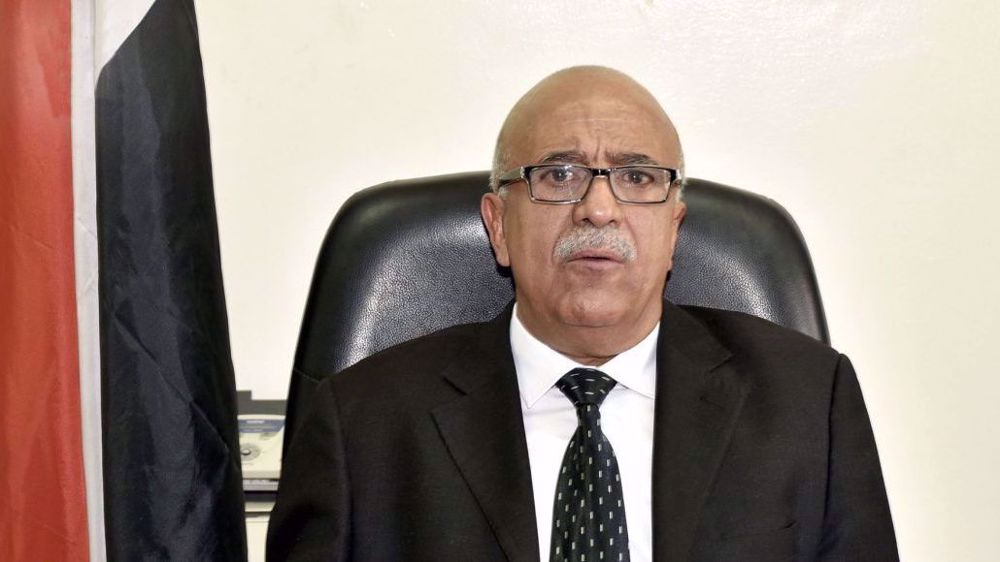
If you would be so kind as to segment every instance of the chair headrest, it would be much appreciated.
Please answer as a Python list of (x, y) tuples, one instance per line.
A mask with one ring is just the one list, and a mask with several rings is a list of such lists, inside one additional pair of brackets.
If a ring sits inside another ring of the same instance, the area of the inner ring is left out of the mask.
[[(296, 356), (296, 370), (313, 378), (336, 372), (384, 348), (448, 326), (491, 319), (514, 297), (510, 273), (496, 265), (479, 212), (479, 202), (488, 185), (486, 171), (391, 182), (360, 191), (345, 203), (330, 226), (317, 263)], [(824, 341), (829, 339), (811, 259), (797, 226), (785, 210), (775, 202), (755, 194), (703, 180), (689, 179), (684, 196), (689, 208), (681, 230), (666, 294), (673, 302), (748, 312)]]

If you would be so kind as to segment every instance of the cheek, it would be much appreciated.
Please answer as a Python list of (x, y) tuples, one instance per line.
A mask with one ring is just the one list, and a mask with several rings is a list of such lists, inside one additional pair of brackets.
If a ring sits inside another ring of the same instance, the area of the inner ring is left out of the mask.
[(675, 231), (670, 227), (664, 227), (669, 224), (669, 217), (649, 217), (649, 220), (633, 222), (633, 231), (643, 268), (648, 270), (658, 277), (671, 268)]
[(553, 249), (560, 235), (559, 219), (544, 213), (522, 213), (508, 224), (508, 248), (515, 266), (519, 266), (523, 269), (528, 268), (548, 268), (553, 265), (552, 260)]

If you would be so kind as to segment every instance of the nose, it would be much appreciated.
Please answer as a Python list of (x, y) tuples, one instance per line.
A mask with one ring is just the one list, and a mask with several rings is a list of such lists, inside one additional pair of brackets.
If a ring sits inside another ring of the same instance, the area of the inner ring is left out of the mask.
[(611, 188), (609, 178), (602, 176), (593, 177), (591, 185), (584, 199), (575, 205), (573, 214), (574, 222), (579, 223), (588, 222), (597, 227), (601, 227), (613, 223), (618, 224), (622, 218), (622, 210), (621, 203), (615, 198)]

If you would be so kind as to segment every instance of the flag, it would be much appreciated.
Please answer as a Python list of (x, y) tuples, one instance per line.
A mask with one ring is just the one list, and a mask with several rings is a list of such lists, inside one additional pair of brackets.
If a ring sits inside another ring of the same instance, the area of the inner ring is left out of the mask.
[(246, 560), (246, 546), (237, 433), (235, 384), (229, 345), (212, 180), (205, 92), (193, 0), (5, 0), (0, 15), (0, 125), (2, 196), (0, 208), (0, 425), (3, 437), (0, 477), (4, 486), (0, 525), (0, 557), (4, 560)]

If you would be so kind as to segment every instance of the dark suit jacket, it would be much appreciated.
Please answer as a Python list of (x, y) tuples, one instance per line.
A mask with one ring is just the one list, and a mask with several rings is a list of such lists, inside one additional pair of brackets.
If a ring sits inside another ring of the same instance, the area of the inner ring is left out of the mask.
[[(666, 301), (658, 343), (653, 474), (653, 547), (656, 561), (897, 560), (895, 540), (872, 431), (855, 374), (847, 358), (819, 342), (751, 316), (705, 308), (678, 307)], [(538, 561), (538, 546), (531, 480), (517, 384), (508, 336), (510, 308), (492, 322), (453, 327), (381, 352), (322, 382), (285, 459), (281, 484), (268, 535), (268, 560), (439, 561)]]

